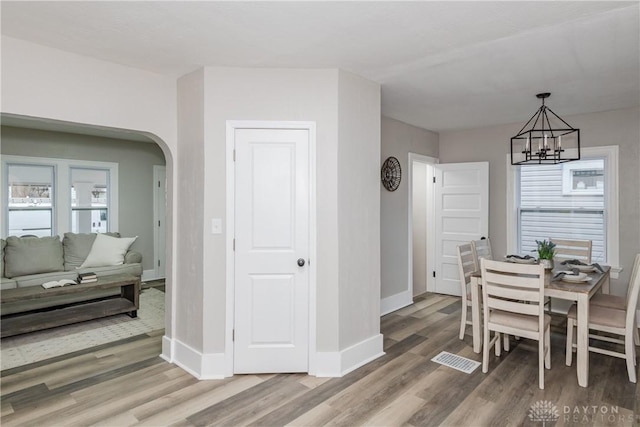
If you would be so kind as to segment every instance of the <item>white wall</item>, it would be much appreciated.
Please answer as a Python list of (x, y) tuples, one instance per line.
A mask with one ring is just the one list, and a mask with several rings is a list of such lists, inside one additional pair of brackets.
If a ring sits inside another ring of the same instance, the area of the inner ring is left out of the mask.
[[(437, 133), (415, 127), (387, 117), (382, 117), (381, 126), (381, 154), (379, 162), (379, 168), (387, 157), (392, 156), (396, 157), (401, 165), (403, 175), (399, 188), (393, 192), (389, 192), (380, 183), (381, 203), (381, 293), (383, 312), (399, 308), (403, 303), (396, 297), (403, 295), (411, 301), (411, 295), (412, 284), (409, 284), (408, 271), (409, 266), (408, 253), (409, 238), (408, 233), (408, 203), (409, 197), (408, 190), (409, 172), (408, 158), (409, 152), (439, 158), (438, 145), (439, 137)], [(396, 304), (400, 301), (400, 306)]]
[[(138, 131), (146, 134), (160, 145), (166, 158), (168, 183), (167, 190), (167, 246), (170, 250), (167, 254), (167, 307), (171, 307), (173, 284), (175, 280), (175, 259), (173, 219), (176, 215), (176, 207), (172, 200), (175, 183), (175, 166), (173, 162), (177, 145), (176, 116), (176, 90), (175, 79), (141, 70), (77, 55), (8, 37), (2, 36), (1, 65), (1, 112), (11, 114), (58, 120), (89, 125)], [(167, 309), (165, 335), (172, 336), (171, 311)]]
[(380, 126), (380, 85), (340, 70), (338, 89), (339, 102), (338, 106), (339, 120), (338, 149), (338, 211), (339, 257), (339, 301), (340, 307), (339, 324), (340, 350), (378, 335), (380, 331), (380, 194), (379, 190)]
[[(640, 161), (640, 108), (631, 108), (612, 111), (562, 117), (571, 125), (580, 129), (582, 146), (586, 147), (619, 145), (619, 192), (620, 264), (624, 269), (617, 280), (613, 278), (611, 286), (612, 293), (620, 295), (625, 294), (635, 254), (640, 253), (640, 192), (639, 188), (640, 172), (638, 165)], [(495, 256), (499, 258), (506, 254), (506, 156), (509, 151), (509, 139), (521, 129), (522, 123), (451, 132), (440, 133), (440, 159), (442, 163), (459, 162), (489, 161), (490, 189), (489, 235)]]
[(175, 315), (177, 319), (175, 337), (181, 344), (193, 349), (202, 349), (204, 332), (203, 322), (205, 309), (203, 302), (203, 258), (204, 200), (207, 189), (203, 182), (205, 171), (204, 164), (204, 74), (202, 69), (181, 77), (177, 82), (178, 98), (177, 120), (180, 125), (178, 129), (178, 185), (176, 193), (177, 203), (183, 213), (177, 217), (176, 227), (179, 231), (177, 246), (177, 276), (181, 279), (175, 291)]

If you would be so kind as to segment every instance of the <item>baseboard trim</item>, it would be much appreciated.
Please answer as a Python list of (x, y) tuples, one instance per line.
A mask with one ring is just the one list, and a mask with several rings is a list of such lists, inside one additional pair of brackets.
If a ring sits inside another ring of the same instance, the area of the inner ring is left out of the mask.
[(170, 363), (173, 363), (173, 355), (174, 353), (173, 340), (165, 335), (165, 336), (162, 337), (162, 352), (160, 355), (160, 357)]
[(382, 316), (412, 304), (413, 302), (413, 297), (411, 292), (407, 290), (397, 294), (381, 299), (380, 307), (381, 315)]
[(142, 281), (149, 281), (159, 279), (161, 278), (157, 277), (156, 273), (157, 272), (153, 269), (149, 270), (143, 270), (143, 272), (141, 278)]
[(315, 356), (315, 368), (309, 372), (312, 375), (319, 377), (340, 377), (340, 367), (341, 363), (340, 352), (317, 352)]
[(384, 355), (383, 346), (383, 334), (378, 334), (374, 336), (342, 351), (342, 368), (341, 375), (344, 375)]
[(225, 378), (225, 353), (215, 353), (205, 354), (194, 349), (181, 341), (174, 339), (171, 344), (167, 344), (173, 347), (173, 357), (171, 362), (177, 365), (193, 376), (200, 380), (217, 379), (221, 379)]
[(338, 352), (320, 352), (316, 353), (316, 365), (315, 372), (309, 373), (318, 377), (340, 377), (372, 361), (385, 354), (383, 350), (383, 334), (378, 334)]

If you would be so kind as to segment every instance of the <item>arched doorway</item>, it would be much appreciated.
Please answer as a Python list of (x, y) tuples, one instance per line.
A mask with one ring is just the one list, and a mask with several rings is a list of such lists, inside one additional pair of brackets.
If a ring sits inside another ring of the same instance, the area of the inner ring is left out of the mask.
[[(172, 194), (173, 158), (167, 145), (163, 140), (152, 133), (17, 115), (2, 113), (3, 144), (1, 152), (3, 157), (16, 156), (49, 158), (58, 160), (111, 162), (118, 164), (119, 183), (118, 204), (119, 213), (118, 230), (123, 235), (138, 236), (138, 248), (143, 254), (143, 279), (158, 279), (156, 265), (159, 252), (166, 263), (165, 276), (164, 312), (160, 321), (165, 328), (165, 333), (170, 333), (172, 320), (171, 309), (173, 280), (171, 264), (173, 257), (172, 251), (167, 249), (172, 247)], [(157, 176), (153, 174), (157, 166), (166, 171), (166, 219), (162, 225), (163, 235), (159, 236), (156, 228), (158, 203), (154, 189)], [(65, 231), (73, 230), (56, 229), (55, 233), (61, 235)], [(104, 230), (79, 230), (80, 232)], [(3, 236), (7, 232), (3, 226)]]

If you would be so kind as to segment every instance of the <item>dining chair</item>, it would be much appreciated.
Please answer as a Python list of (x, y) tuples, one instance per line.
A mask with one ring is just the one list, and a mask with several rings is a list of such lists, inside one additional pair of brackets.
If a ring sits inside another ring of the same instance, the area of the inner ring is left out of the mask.
[(472, 325), (472, 321), (467, 320), (467, 312), (471, 302), (471, 294), (469, 288), (471, 278), (471, 274), (477, 270), (475, 263), (474, 254), (471, 243), (468, 243), (457, 246), (457, 252), (458, 266), (461, 290), (462, 308), (461, 316), (460, 333), (459, 338), (464, 340), (466, 325)]
[[(545, 272), (543, 265), (520, 264), (481, 259), (481, 264), (484, 310), (483, 373), (488, 372), (489, 355), (490, 347), (495, 346), (495, 355), (500, 357), (501, 347), (500, 343), (501, 334), (507, 334), (537, 340), (538, 344), (539, 379), (539, 388), (544, 390), (544, 368), (550, 369), (550, 325), (551, 317), (544, 312), (544, 294)], [(490, 331), (494, 331), (494, 337), (490, 339)]]
[[(583, 262), (589, 264), (592, 262), (592, 241), (590, 240), (553, 239), (548, 239), (555, 244), (555, 251), (554, 260), (557, 267), (563, 261), (575, 259)], [(552, 313), (552, 298), (548, 298), (547, 303), (549, 312)]]
[(560, 262), (572, 259), (576, 259), (588, 264), (592, 262), (592, 240), (580, 240), (558, 239), (549, 239), (556, 245), (554, 259), (556, 262)]
[[(588, 346), (589, 351), (610, 356), (626, 359), (629, 382), (637, 383), (635, 368), (636, 362), (636, 354), (634, 342), (634, 336), (637, 331), (636, 318), (635, 314), (640, 290), (640, 254), (636, 254), (635, 260), (629, 285), (630, 290), (624, 310), (590, 304), (589, 309), (589, 330), (617, 335), (624, 338), (617, 338), (589, 333), (589, 338), (599, 341), (605, 341), (624, 345), (624, 352), (615, 351), (598, 347)], [(576, 325), (576, 304), (568, 311), (567, 324), (566, 361), (567, 367), (572, 365), (573, 349), (577, 347), (574, 341), (574, 329)]]
[(472, 241), (471, 243), (476, 264), (476, 270), (479, 271), (480, 269), (480, 259), (484, 258), (487, 259), (493, 259), (490, 241), (487, 237), (482, 239)]
[[(632, 288), (631, 283), (629, 283), (626, 297), (600, 293), (596, 293), (590, 300), (590, 305), (621, 310), (625, 310), (627, 302), (631, 296)], [(634, 322), (635, 327), (634, 330), (634, 338), (636, 345), (640, 345), (640, 333), (636, 322)], [(633, 278), (637, 273), (639, 266), (634, 264), (630, 277)]]

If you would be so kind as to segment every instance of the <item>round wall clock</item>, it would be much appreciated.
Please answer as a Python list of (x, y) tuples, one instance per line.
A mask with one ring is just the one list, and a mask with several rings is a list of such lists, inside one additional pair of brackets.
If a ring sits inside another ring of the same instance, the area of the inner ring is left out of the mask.
[(399, 186), (401, 179), (401, 167), (399, 162), (397, 158), (393, 157), (388, 157), (384, 162), (381, 169), (381, 180), (384, 187), (389, 191), (395, 191)]

